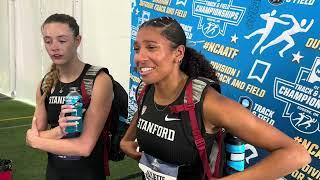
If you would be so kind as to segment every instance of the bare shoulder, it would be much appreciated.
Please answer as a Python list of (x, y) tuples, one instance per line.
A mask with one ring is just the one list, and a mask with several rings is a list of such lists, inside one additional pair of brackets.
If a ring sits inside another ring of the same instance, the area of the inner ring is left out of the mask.
[(215, 90), (213, 88), (209, 87), (206, 92), (204, 99), (203, 106), (203, 112), (205, 119), (205, 120), (218, 127), (225, 127), (227, 122), (231, 117), (229, 117), (233, 114), (239, 113), (240, 112), (245, 111), (239, 104), (232, 100), (222, 95)]
[(112, 88), (113, 88), (112, 84), (112, 80), (110, 76), (103, 71), (102, 71), (98, 74), (97, 75), (93, 88), (93, 92), (98, 91), (100, 90), (98, 89), (101, 89), (105, 91), (112, 92)]
[[(107, 118), (107, 116), (111, 106), (113, 98), (113, 89), (112, 80), (110, 76), (104, 72), (100, 72), (97, 76), (94, 83), (92, 90), (91, 96), (91, 100), (88, 108), (86, 112), (86, 116), (90, 116), (91, 118), (97, 119), (98, 122), (102, 122), (103, 123)], [(94, 121), (95, 120), (91, 119), (90, 122)]]
[(40, 81), (37, 87), (36, 94), (36, 104), (34, 113), (34, 117), (38, 118), (36, 122), (38, 130), (46, 130), (47, 128), (47, 112), (45, 106), (45, 98), (41, 93), (41, 87), (42, 81)]
[(37, 84), (36, 94), (36, 98), (38, 98), (35, 100), (39, 100), (37, 99), (41, 97), (41, 92), (42, 80)]

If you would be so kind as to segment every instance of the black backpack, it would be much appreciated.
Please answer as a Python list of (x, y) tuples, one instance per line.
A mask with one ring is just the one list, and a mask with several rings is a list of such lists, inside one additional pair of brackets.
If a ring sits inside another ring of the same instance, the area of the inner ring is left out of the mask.
[(124, 159), (125, 154), (121, 151), (120, 147), (120, 143), (121, 139), (124, 135), (129, 126), (129, 123), (127, 123), (128, 111), (128, 95), (124, 88), (111, 76), (106, 68), (95, 66), (91, 66), (87, 71), (82, 80), (80, 90), (81, 88), (81, 92), (83, 99), (84, 107), (89, 105), (93, 86), (96, 75), (101, 71), (105, 72), (112, 78), (114, 96), (108, 118), (107, 123), (106, 123), (102, 133), (104, 140), (107, 144), (108, 152), (107, 157), (108, 155), (108, 160), (116, 161), (120, 161)]
[(108, 160), (116, 161), (120, 161), (124, 159), (125, 154), (120, 148), (120, 142), (125, 133), (129, 126), (129, 123), (127, 123), (128, 111), (128, 95), (124, 88), (111, 76), (106, 68), (99, 67), (95, 66), (91, 66), (87, 71), (81, 83), (81, 92), (83, 99), (84, 107), (88, 106), (90, 102), (92, 89), (96, 75), (101, 71), (106, 72), (112, 80), (114, 97), (113, 99), (111, 108), (109, 112), (108, 118), (104, 127), (102, 131), (101, 137), (103, 141), (104, 145), (104, 168), (106, 176), (110, 175), (109, 166)]

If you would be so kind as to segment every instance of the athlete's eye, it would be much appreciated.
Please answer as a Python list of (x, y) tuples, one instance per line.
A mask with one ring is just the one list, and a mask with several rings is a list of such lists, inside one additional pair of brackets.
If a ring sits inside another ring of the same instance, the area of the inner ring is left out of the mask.
[(147, 49), (152, 51), (156, 49), (158, 47), (154, 45), (149, 45), (145, 47), (147, 48)]
[(135, 47), (132, 49), (136, 52), (135, 53), (139, 52), (140, 47), (139, 49), (139, 47)]

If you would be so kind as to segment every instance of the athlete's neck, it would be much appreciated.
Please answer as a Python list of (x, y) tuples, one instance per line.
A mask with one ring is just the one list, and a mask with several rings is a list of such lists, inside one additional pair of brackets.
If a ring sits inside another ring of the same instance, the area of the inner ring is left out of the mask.
[(175, 76), (176, 75), (171, 75), (171, 78), (169, 78), (160, 82), (154, 84), (155, 87), (154, 100), (157, 104), (162, 105), (166, 105), (170, 104), (176, 100), (178, 98), (182, 91), (185, 85), (188, 78), (188, 76), (184, 73), (181, 71)]
[(68, 83), (72, 82), (78, 78), (82, 72), (85, 65), (85, 64), (76, 57), (76, 58), (72, 60), (65, 64), (57, 66), (58, 69), (59, 67), (59, 80), (64, 83)]

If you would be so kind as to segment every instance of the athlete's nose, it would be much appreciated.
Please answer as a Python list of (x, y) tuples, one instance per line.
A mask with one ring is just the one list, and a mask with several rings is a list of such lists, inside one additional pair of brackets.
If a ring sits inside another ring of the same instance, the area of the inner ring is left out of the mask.
[(60, 48), (60, 46), (58, 42), (57, 41), (53, 41), (51, 45), (50, 50), (54, 52), (58, 51)]
[(146, 54), (144, 50), (141, 48), (140, 50), (135, 52), (134, 59), (134, 61), (136, 65), (137, 66), (145, 61), (146, 61), (147, 57), (146, 59)]

